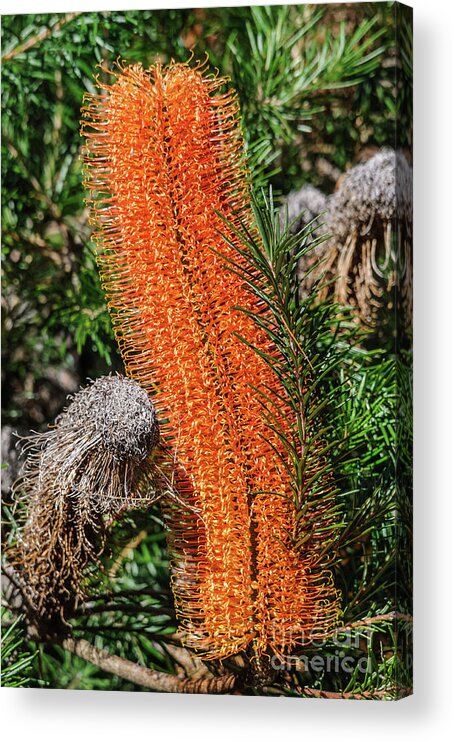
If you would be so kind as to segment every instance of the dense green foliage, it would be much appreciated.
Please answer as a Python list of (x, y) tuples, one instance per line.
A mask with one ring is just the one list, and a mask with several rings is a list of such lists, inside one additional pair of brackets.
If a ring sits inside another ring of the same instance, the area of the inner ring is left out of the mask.
[[(84, 202), (79, 130), (80, 108), (85, 90), (93, 91), (93, 76), (99, 63), (111, 68), (119, 56), (127, 62), (186, 61), (192, 49), (197, 59), (209, 55), (210, 64), (231, 77), (239, 95), (250, 164), (256, 186), (271, 182), (276, 197), (307, 183), (331, 192), (339, 175), (370, 150), (395, 143), (395, 33), (393, 3), (366, 3), (355, 6), (289, 6), (88, 13), (69, 18), (55, 15), (3, 16), (2, 21), (2, 88), (3, 358), (3, 420), (23, 432), (49, 424), (61, 409), (67, 395), (87, 379), (121, 367), (99, 281)], [(313, 336), (305, 352), (320, 358), (315, 393), (326, 401), (316, 415), (323, 418), (339, 497), (339, 517), (337, 583), (342, 592), (345, 624), (395, 610), (411, 612), (411, 569), (404, 564), (396, 573), (396, 556), (409, 550), (411, 463), (408, 458), (396, 461), (396, 439), (409, 445), (410, 431), (406, 356), (396, 357), (392, 335), (386, 348), (369, 333), (367, 339), (340, 331), (329, 349), (334, 309), (319, 307), (312, 318), (307, 314), (292, 318)], [(90, 576), (92, 599), (73, 620), (74, 633), (131, 660), (170, 673), (177, 669), (172, 653), (176, 623), (169, 585), (164, 530), (158, 506), (150, 512), (133, 514), (116, 527), (103, 574), (97, 569)], [(370, 659), (366, 672), (293, 671), (268, 692), (293, 695), (303, 685), (333, 691), (382, 691), (409, 686), (406, 623), (389, 619), (352, 629), (354, 657)], [(26, 640), (15, 623), (3, 636), (7, 661), (2, 683), (104, 689), (139, 689), (62, 650)], [(335, 658), (338, 646), (324, 646), (325, 657)], [(9, 496), (5, 495), (5, 518), (12, 523)], [(403, 587), (395, 597), (397, 580)]]

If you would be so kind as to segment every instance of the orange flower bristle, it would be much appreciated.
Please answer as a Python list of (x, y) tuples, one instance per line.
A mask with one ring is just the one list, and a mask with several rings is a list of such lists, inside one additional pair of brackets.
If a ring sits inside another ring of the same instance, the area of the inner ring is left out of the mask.
[[(175, 474), (177, 489), (188, 508), (169, 506), (167, 511), (173, 587), (178, 618), (187, 644), (208, 658), (222, 658), (246, 648), (253, 640), (259, 653), (270, 651), (285, 654), (305, 635), (328, 636), (337, 624), (339, 608), (328, 560), (322, 549), (325, 536), (317, 524), (324, 516), (314, 507), (313, 533), (300, 550), (294, 546), (295, 508), (282, 455), (283, 443), (266, 425), (255, 388), (276, 388), (277, 381), (270, 366), (239, 337), (254, 347), (271, 353), (269, 339), (239, 306), (253, 312), (260, 309), (241, 279), (227, 267), (220, 253), (238, 263), (238, 255), (219, 233), (229, 231), (217, 212), (230, 221), (251, 223), (250, 195), (236, 93), (225, 89), (225, 78), (207, 75), (205, 65), (171, 64), (163, 69), (159, 64), (145, 71), (139, 64), (119, 69), (112, 85), (100, 84), (101, 94), (88, 95), (81, 130), (86, 139), (85, 158), (92, 220), (96, 227), (100, 272), (126, 372), (148, 390), (163, 422), (162, 433), (174, 448), (180, 463)], [(228, 238), (237, 245), (238, 239), (232, 230)]]

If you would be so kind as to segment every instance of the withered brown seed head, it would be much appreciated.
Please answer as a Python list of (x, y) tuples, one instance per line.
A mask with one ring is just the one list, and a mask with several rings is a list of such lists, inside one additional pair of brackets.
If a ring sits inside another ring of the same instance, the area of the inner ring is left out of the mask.
[(65, 412), (56, 420), (56, 424), (62, 428), (79, 428), (88, 429), (92, 432), (91, 443), (93, 447), (98, 445), (118, 461), (143, 461), (157, 444), (159, 439), (159, 429), (155, 411), (146, 391), (139, 386), (134, 380), (119, 376), (106, 376), (100, 378), (74, 396), (73, 400)]
[(105, 376), (95, 381), (77, 393), (49, 430), (29, 437), (24, 448), (27, 455), (19, 478), (13, 487), (14, 497), (24, 503), (24, 526), (20, 529), (17, 547), (12, 559), (28, 589), (28, 598), (40, 620), (54, 621), (56, 616), (67, 617), (84, 592), (84, 571), (88, 564), (96, 561), (105, 544), (106, 527), (130, 508), (151, 504), (157, 496), (152, 473), (150, 454), (159, 441), (159, 428), (154, 408), (147, 394), (135, 381), (119, 376)]
[[(358, 321), (366, 327), (377, 329), (382, 321), (382, 311), (391, 312), (396, 293), (393, 289), (398, 285), (399, 309), (407, 326), (411, 323), (412, 305), (411, 241), (413, 232), (412, 193), (412, 170), (403, 153), (385, 147), (365, 163), (354, 166), (340, 178), (334, 193), (327, 197), (312, 186), (305, 186), (299, 191), (288, 196), (287, 203), (291, 220), (302, 214), (291, 229), (295, 232), (313, 219), (316, 227), (314, 237), (329, 235), (328, 239), (300, 259), (298, 269), (301, 297), (307, 296), (322, 272), (325, 278), (321, 292), (322, 297), (332, 293), (336, 302), (353, 307)], [(320, 268), (307, 272), (321, 258)], [(317, 210), (325, 212), (317, 219)]]
[(372, 224), (376, 220), (386, 224), (397, 218), (401, 219), (405, 217), (407, 221), (411, 216), (408, 212), (411, 207), (411, 170), (402, 153), (387, 148), (380, 151), (366, 162), (350, 169), (341, 180), (338, 188), (329, 199), (329, 207), (327, 219), (328, 230), (340, 241), (345, 240), (350, 233)]

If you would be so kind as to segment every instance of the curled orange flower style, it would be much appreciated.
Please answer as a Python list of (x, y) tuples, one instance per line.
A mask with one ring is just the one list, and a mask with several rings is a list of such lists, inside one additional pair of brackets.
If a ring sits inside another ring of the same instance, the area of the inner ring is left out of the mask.
[[(302, 549), (295, 546), (296, 513), (285, 466), (282, 440), (266, 426), (256, 388), (276, 388), (274, 372), (253, 348), (271, 351), (270, 342), (250, 316), (235, 307), (257, 312), (262, 309), (239, 277), (227, 267), (221, 254), (238, 263), (238, 254), (219, 234), (228, 230), (219, 213), (232, 223), (252, 223), (249, 187), (236, 93), (226, 87), (226, 79), (208, 74), (204, 65), (172, 64), (163, 68), (158, 64), (145, 71), (139, 64), (118, 69), (111, 85), (99, 83), (99, 94), (87, 95), (82, 124), (91, 216), (99, 249), (99, 266), (115, 331), (127, 372), (151, 394), (162, 421), (162, 436), (179, 453), (175, 484), (187, 507), (172, 505), (167, 508), (173, 588), (178, 618), (187, 645), (207, 658), (222, 658), (253, 645), (258, 654), (271, 651), (284, 655), (305, 635), (325, 636), (334, 630), (340, 610), (323, 544), (322, 513), (315, 508), (304, 517), (313, 519)], [(233, 229), (228, 236), (234, 245), (239, 241)], [(280, 423), (285, 431), (285, 414)]]

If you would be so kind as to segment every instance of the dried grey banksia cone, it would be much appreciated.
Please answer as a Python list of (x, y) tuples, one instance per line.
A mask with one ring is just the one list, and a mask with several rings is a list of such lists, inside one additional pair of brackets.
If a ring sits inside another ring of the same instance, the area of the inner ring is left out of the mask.
[(159, 440), (159, 427), (154, 408), (147, 394), (135, 381), (119, 376), (106, 376), (94, 381), (71, 398), (71, 402), (48, 431), (28, 437), (23, 450), (28, 454), (19, 477), (13, 488), (15, 499), (25, 501), (26, 520), (21, 530), (12, 561), (25, 585), (26, 597), (35, 622), (51, 631), (55, 623), (65, 619), (84, 594), (84, 571), (89, 564), (95, 562), (104, 547), (107, 527), (127, 510), (152, 503), (160, 494), (155, 485), (151, 455)]
[(339, 304), (352, 306), (362, 324), (369, 327), (376, 326), (383, 306), (388, 310), (393, 308), (394, 290), (397, 285), (402, 316), (406, 327), (411, 323), (412, 303), (411, 246), (413, 227), (412, 198), (412, 170), (402, 153), (385, 148), (364, 163), (351, 168), (339, 179), (335, 192), (327, 197), (312, 186), (305, 186), (299, 191), (289, 195), (287, 205), (290, 221), (304, 211), (293, 227), (295, 231), (314, 219), (315, 236), (330, 235), (327, 240), (302, 257), (299, 264), (300, 291), (304, 297), (310, 292), (316, 280), (320, 278), (320, 270), (307, 272), (320, 258), (325, 258), (319, 268), (324, 272), (326, 283), (322, 298), (330, 291)]

